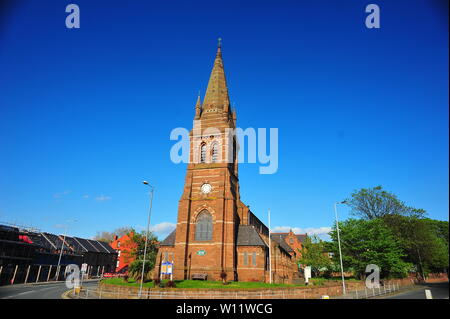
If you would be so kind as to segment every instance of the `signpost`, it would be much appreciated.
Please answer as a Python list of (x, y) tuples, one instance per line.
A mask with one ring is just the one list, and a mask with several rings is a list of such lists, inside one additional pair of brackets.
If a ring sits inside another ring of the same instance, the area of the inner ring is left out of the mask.
[(87, 263), (83, 263), (81, 269), (81, 276), (80, 287), (82, 287), (83, 278), (85, 273), (86, 273), (88, 265)]
[(304, 269), (305, 284), (309, 285), (309, 278), (311, 278), (311, 266), (306, 266)]

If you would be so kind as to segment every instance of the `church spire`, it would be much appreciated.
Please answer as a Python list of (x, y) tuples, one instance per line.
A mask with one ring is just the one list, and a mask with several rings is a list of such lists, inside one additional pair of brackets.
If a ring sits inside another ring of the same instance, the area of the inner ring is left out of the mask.
[(218, 48), (215, 59), (213, 68), (211, 73), (203, 103), (203, 107), (206, 109), (220, 109), (224, 111), (228, 111), (229, 103), (228, 89), (227, 87), (226, 80), (223, 63), (221, 51), (221, 39), (219, 38)]
[(201, 110), (201, 102), (200, 93), (199, 91), (198, 97), (195, 108), (195, 119), (199, 119), (200, 118)]

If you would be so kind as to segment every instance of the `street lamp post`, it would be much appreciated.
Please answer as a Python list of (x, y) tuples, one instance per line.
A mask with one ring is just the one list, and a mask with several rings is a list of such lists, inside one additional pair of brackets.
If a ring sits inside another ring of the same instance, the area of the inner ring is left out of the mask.
[(271, 241), (270, 218), (270, 208), (268, 211), (268, 216), (269, 234), (269, 283), (272, 284), (272, 262), (271, 257), (272, 259), (271, 252)]
[(139, 293), (139, 298), (141, 297), (143, 285), (144, 273), (146, 257), (147, 249), (148, 237), (149, 235), (150, 221), (152, 206), (154, 187), (150, 185), (147, 181), (143, 181), (143, 185), (144, 184), (150, 187), (150, 205), (148, 215), (147, 227), (146, 232), (145, 241), (144, 252), (142, 270), (141, 275), (141, 279)]
[(341, 273), (342, 281), (343, 292), (344, 296), (346, 293), (346, 289), (344, 277), (344, 273), (343, 264), (341, 247), (340, 238), (340, 232), (338, 219), (337, 208), (337, 204), (345, 204), (346, 202), (347, 201), (343, 201), (334, 204), (335, 213), (336, 223), (337, 236), (338, 240), (338, 244), (340, 260)]
[[(59, 277), (60, 267), (61, 260), (65, 242), (68, 229), (68, 224), (66, 224), (65, 227), (65, 231), (62, 242), (60, 253), (58, 261), (56, 277), (56, 281), (58, 281)], [(70, 220), (66, 222), (68, 223), (72, 221), (72, 222), (76, 222), (76, 220)]]

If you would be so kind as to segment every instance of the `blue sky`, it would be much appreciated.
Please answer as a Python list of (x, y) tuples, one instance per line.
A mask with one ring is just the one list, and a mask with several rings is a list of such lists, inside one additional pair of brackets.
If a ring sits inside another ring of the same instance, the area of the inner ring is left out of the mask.
[[(205, 92), (216, 49), (217, 37), (223, 37), (222, 49), (231, 100), (237, 109), (238, 127), (279, 128), (279, 169), (275, 175), (258, 174), (259, 164), (241, 164), (240, 171), (241, 198), (263, 221), (267, 221), (267, 208), (272, 210), (272, 227), (286, 226), (302, 230), (329, 227), (333, 224), (333, 203), (343, 199), (358, 188), (382, 185), (410, 205), (427, 210), (431, 218), (448, 220), (449, 205), (448, 190), (448, 4), (442, 1), (230, 1), (215, 3), (208, 1), (79, 1), (23, 1), (2, 7), (0, 30), (0, 221), (31, 225), (52, 232), (63, 232), (58, 226), (70, 219), (78, 220), (68, 230), (73, 235), (91, 237), (98, 231), (130, 225), (139, 229), (145, 225), (148, 206), (148, 190), (140, 183), (145, 178), (156, 186), (152, 223), (162, 238), (176, 221), (178, 203), (184, 182), (186, 164), (172, 164), (168, 153), (174, 142), (169, 139), (170, 130), (177, 127), (191, 128), (197, 91)], [(375, 3), (381, 7), (381, 29), (365, 28), (365, 5)], [(65, 5), (77, 3), (81, 11), (81, 29), (66, 29)], [(348, 208), (340, 207), (341, 219), (349, 216)]]

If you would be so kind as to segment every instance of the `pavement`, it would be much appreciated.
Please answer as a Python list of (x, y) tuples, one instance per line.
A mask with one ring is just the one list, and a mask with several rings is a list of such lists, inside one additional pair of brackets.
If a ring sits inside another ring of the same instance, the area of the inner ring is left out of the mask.
[[(0, 299), (62, 299), (62, 294), (69, 290), (66, 286), (65, 282), (60, 281), (58, 282), (41, 283), (33, 284), (20, 284), (0, 287)], [(83, 282), (83, 287), (92, 288), (97, 287), (98, 279)]]
[(433, 299), (449, 299), (449, 282), (443, 282), (441, 283), (431, 283), (421, 284), (417, 286), (417, 288), (410, 290), (391, 295), (381, 296), (376, 299), (426, 299), (425, 290), (430, 289)]

